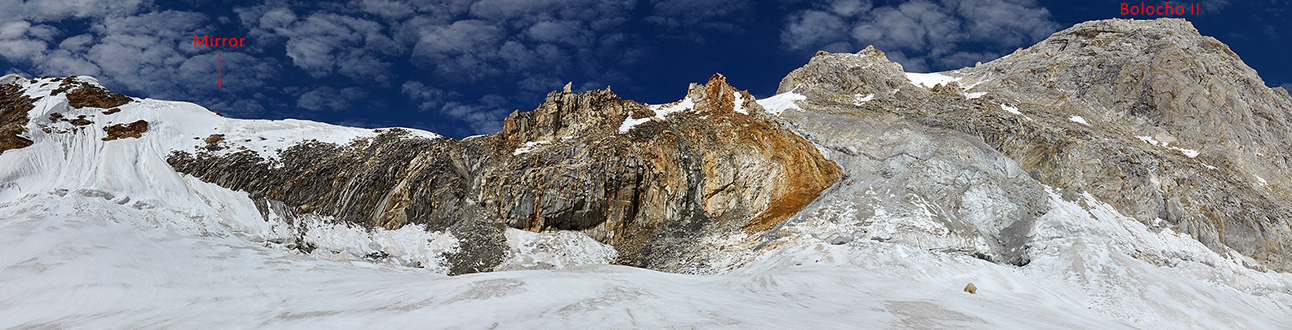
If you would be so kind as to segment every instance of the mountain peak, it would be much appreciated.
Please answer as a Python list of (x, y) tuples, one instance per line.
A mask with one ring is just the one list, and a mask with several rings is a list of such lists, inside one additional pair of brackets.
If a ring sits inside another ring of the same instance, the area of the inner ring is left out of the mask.
[[(1081, 23), (1007, 56), (973, 67), (933, 74), (904, 73), (877, 51), (819, 55), (784, 78), (779, 91), (807, 95), (800, 104), (809, 114), (792, 113), (787, 117), (799, 127), (816, 125), (801, 120), (845, 121), (831, 116), (849, 113), (866, 118), (891, 118), (933, 131), (947, 129), (971, 135), (1013, 160), (1036, 181), (1068, 191), (1086, 192), (1145, 224), (1167, 224), (1189, 234), (1216, 251), (1233, 249), (1282, 270), (1292, 269), (1292, 260), (1285, 257), (1292, 238), (1292, 225), (1286, 219), (1292, 219), (1292, 183), (1286, 174), (1292, 171), (1292, 99), (1270, 87), (1227, 46), (1212, 37), (1203, 36), (1185, 19), (1130, 20), (1113, 19)], [(809, 134), (823, 143), (844, 147), (857, 141), (825, 142), (845, 133), (831, 130)]]

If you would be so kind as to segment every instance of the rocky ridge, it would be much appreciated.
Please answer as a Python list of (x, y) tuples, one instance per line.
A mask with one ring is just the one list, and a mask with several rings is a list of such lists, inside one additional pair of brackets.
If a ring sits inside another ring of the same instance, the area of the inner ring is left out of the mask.
[[(1292, 200), (1289, 164), (1292, 160), (1292, 100), (1285, 89), (1267, 87), (1256, 71), (1244, 64), (1239, 56), (1215, 38), (1203, 36), (1184, 19), (1161, 19), (1149, 21), (1114, 20), (1087, 22), (1056, 34), (1037, 45), (1003, 59), (962, 71), (968, 81), (980, 82), (977, 87), (1019, 101), (1022, 109), (1047, 108), (1060, 116), (1088, 118), (1092, 133), (1100, 137), (1067, 146), (1054, 162), (1029, 161), (1038, 157), (1024, 157), (1027, 168), (1038, 170), (1042, 181), (1058, 187), (1080, 187), (1117, 207), (1122, 212), (1148, 224), (1161, 219), (1220, 252), (1226, 247), (1257, 259), (1277, 270), (1292, 271)], [(1013, 145), (1002, 144), (1002, 150), (1016, 149)]]
[[(932, 230), (906, 230), (902, 236), (940, 237), (939, 231), (986, 237), (986, 246), (968, 240), (917, 240), (930, 247), (968, 250), (1013, 261), (1025, 261), (1025, 254), (992, 252), (1026, 250), (1029, 219), (1046, 212), (1039, 183), (1058, 188), (1069, 201), (1086, 192), (1146, 224), (1188, 233), (1217, 252), (1233, 250), (1255, 258), (1271, 269), (1292, 270), (1287, 253), (1292, 237), (1287, 179), (1289, 119), (1292, 101), (1282, 88), (1270, 88), (1226, 46), (1211, 37), (1203, 37), (1186, 20), (1162, 19), (1149, 21), (1113, 20), (1086, 22), (1057, 33), (1038, 44), (992, 62), (933, 76), (939, 83), (916, 85), (926, 75), (910, 75), (871, 47), (856, 54), (820, 54), (781, 81), (779, 92), (802, 94), (801, 111), (786, 111), (781, 117), (798, 132), (830, 150), (830, 157), (843, 165), (852, 182), (863, 184), (837, 196), (827, 195), (815, 209), (836, 210), (852, 204), (865, 205), (857, 222), (862, 229), (875, 227), (871, 208), (931, 210)], [(867, 192), (910, 194), (905, 202), (877, 203)]]
[[(888, 61), (880, 51), (869, 48), (856, 54), (818, 54), (809, 64), (790, 73), (781, 83), (781, 92), (803, 95), (796, 109), (783, 111), (780, 116), (789, 126), (826, 150), (827, 155), (841, 165), (848, 179), (798, 216), (797, 221), (823, 221), (840, 224), (837, 231), (812, 233), (834, 244), (842, 244), (858, 238), (909, 244), (925, 249), (971, 254), (987, 260), (1027, 265), (1026, 242), (1034, 220), (1048, 211), (1050, 205), (1043, 186), (1031, 178), (1013, 159), (999, 152), (979, 137), (956, 129), (949, 125), (980, 121), (1004, 129), (1022, 126), (1023, 118), (1012, 117), (980, 99), (968, 100), (954, 86), (922, 87), (912, 85), (898, 64)], [(927, 124), (931, 120), (948, 124), (941, 127)]]
[(217, 138), (198, 153), (175, 152), (168, 160), (176, 170), (230, 188), (249, 192), (261, 202), (263, 214), (319, 214), (372, 227), (396, 228), (417, 223), (433, 231), (449, 230), (466, 246), (449, 258), (455, 273), (488, 271), (504, 258), (503, 226), (534, 231), (576, 229), (619, 250), (620, 263), (669, 271), (702, 271), (708, 266), (693, 250), (705, 248), (698, 237), (715, 233), (748, 233), (764, 231), (801, 210), (840, 178), (839, 167), (819, 154), (812, 144), (783, 128), (748, 93), (729, 86), (721, 75), (714, 75), (706, 85), (692, 85), (682, 102), (654, 106), (621, 99), (608, 89), (581, 93), (552, 92), (537, 110), (510, 114), (501, 133), (462, 140), (406, 138), (397, 129), (343, 146), (317, 142), (301, 143), (280, 152), (277, 159), (264, 159), (251, 150), (236, 150)]

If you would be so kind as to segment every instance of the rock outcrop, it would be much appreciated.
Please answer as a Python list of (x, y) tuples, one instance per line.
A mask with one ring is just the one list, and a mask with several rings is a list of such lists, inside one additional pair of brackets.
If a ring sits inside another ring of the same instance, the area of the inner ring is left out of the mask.
[[(59, 89), (62, 90), (71, 90), (66, 95), (70, 106), (77, 109), (81, 108), (90, 107), (107, 109), (118, 107), (132, 101), (130, 97), (117, 93), (111, 92), (103, 88), (75, 80), (75, 76), (71, 76), (64, 79)], [(54, 90), (55, 94), (59, 93), (59, 90)]]
[[(1055, 34), (1041, 43), (1000, 60), (962, 71), (968, 81), (981, 82), (976, 88), (1016, 100), (1022, 109), (1037, 109), (1070, 118), (1075, 115), (1089, 120), (1091, 138), (1068, 139), (1058, 152), (1042, 158), (1034, 152), (1015, 152), (1025, 167), (1049, 185), (1082, 188), (1146, 224), (1160, 218), (1222, 253), (1225, 246), (1284, 271), (1292, 270), (1292, 163), (1292, 100), (1282, 88), (1272, 89), (1227, 46), (1212, 37), (1201, 36), (1191, 24), (1181, 19), (1160, 19), (1151, 21), (1109, 20), (1083, 23)], [(1028, 149), (1023, 138), (999, 143), (1002, 151)]]
[(259, 203), (262, 215), (268, 217), (271, 211), (293, 223), (302, 215), (322, 215), (362, 226), (394, 229), (410, 224), (425, 225), (428, 231), (451, 231), (463, 245), (459, 253), (447, 257), (452, 265), (451, 272), (456, 274), (487, 271), (503, 261), (505, 250), (502, 223), (486, 215), (470, 194), (474, 173), (481, 166), (457, 140), (445, 139), (409, 138), (403, 130), (389, 130), (371, 139), (356, 140), (346, 146), (307, 140), (279, 152), (276, 159), (265, 159), (252, 150), (238, 150), (220, 136), (211, 136), (201, 142), (204, 146), (195, 154), (175, 152), (167, 160), (176, 170), (228, 188), (247, 192)]
[(176, 170), (229, 188), (246, 191), (266, 204), (279, 202), (300, 214), (315, 213), (372, 227), (396, 228), (409, 224), (425, 224), (428, 230), (448, 230), (465, 244), (457, 258), (450, 256), (454, 274), (489, 270), (504, 258), (503, 225), (526, 230), (578, 230), (618, 249), (621, 263), (669, 271), (703, 269), (705, 261), (688, 252), (701, 247), (701, 234), (762, 232), (801, 210), (840, 178), (839, 167), (819, 154), (811, 143), (785, 129), (746, 93), (731, 87), (717, 74), (707, 84), (691, 86), (685, 99), (674, 104), (652, 106), (622, 99), (608, 90), (579, 93), (552, 92), (537, 110), (509, 115), (500, 133), (463, 140), (406, 138), (397, 130), (344, 146), (315, 142), (299, 144), (282, 151), (275, 160), (266, 160), (250, 150), (222, 150), (221, 141), (199, 153), (176, 152), (168, 160)]
[[(1028, 217), (1045, 212), (1046, 206), (1036, 204), (1037, 182), (1058, 188), (1071, 200), (1084, 191), (1151, 226), (1167, 226), (1190, 234), (1219, 253), (1232, 249), (1261, 261), (1273, 269), (1291, 271), (1292, 198), (1289, 194), (1289, 141), (1292, 101), (1284, 90), (1270, 88), (1226, 46), (1215, 39), (1202, 36), (1184, 19), (1160, 19), (1151, 21), (1113, 20), (1086, 22), (1057, 33), (1038, 44), (987, 64), (945, 73), (945, 83), (929, 88), (914, 85), (883, 53), (869, 48), (856, 54), (820, 54), (781, 81), (780, 92), (802, 93), (807, 99), (798, 103), (804, 112), (787, 111), (782, 117), (802, 134), (830, 149), (851, 176), (881, 175), (891, 179), (871, 182), (878, 190), (901, 185), (933, 207), (966, 217), (972, 190), (997, 191), (992, 201), (996, 227), (1025, 226)], [(1014, 250), (1017, 233), (1027, 234), (1027, 228), (1014, 228), (1015, 235), (995, 231), (1002, 244), (994, 249)], [(890, 176), (913, 171), (921, 174), (907, 178)], [(893, 166), (892, 154), (908, 159)], [(1007, 260), (1015, 260), (1011, 254), (999, 254)], [(861, 135), (849, 127), (862, 127)], [(925, 184), (931, 180), (947, 184)]]
[(104, 127), (103, 130), (108, 134), (100, 140), (108, 141), (125, 138), (138, 138), (142, 136), (142, 133), (146, 132), (148, 128), (148, 123), (144, 120), (138, 120), (127, 124), (117, 124)]
[[(721, 75), (714, 75), (706, 85), (691, 85), (684, 100), (674, 104), (651, 106), (620, 99), (608, 90), (579, 94), (552, 93), (536, 111), (509, 115), (501, 133), (477, 140), (496, 151), (496, 166), (483, 174), (480, 192), (484, 206), (500, 215), (512, 227), (530, 230), (560, 229), (585, 231), (594, 238), (617, 247), (625, 264), (668, 270), (703, 266), (677, 264), (689, 260), (701, 234), (744, 231), (761, 233), (801, 210), (841, 176), (837, 166), (819, 155), (811, 143), (784, 129), (746, 93), (730, 87)], [(624, 127), (638, 120), (645, 120), (630, 129)]]
[[(116, 107), (132, 102), (131, 98), (118, 93), (111, 92), (98, 85), (93, 78), (80, 78), (73, 76), (58, 78), (43, 78), (30, 80), (31, 84), (41, 83), (39, 91), (23, 89), (17, 82), (27, 80), (15, 73), (0, 78), (0, 152), (30, 146), (33, 142), (23, 135), (28, 133), (27, 125), (31, 119), (27, 113), (34, 108), (34, 102), (45, 97), (64, 96), (68, 104), (61, 109), (101, 108), (106, 109), (103, 114), (111, 114), (121, 111)], [(37, 119), (38, 127), (46, 133), (67, 133), (94, 123), (86, 114), (77, 114), (75, 118), (69, 118), (58, 112), (51, 112), (47, 121)], [(125, 137), (137, 137), (148, 128), (146, 122), (141, 121), (127, 125), (118, 125), (103, 128), (110, 136), (103, 140), (109, 140)], [(71, 127), (55, 124), (60, 122), (67, 122)], [(35, 95), (45, 93), (49, 95)]]
[(5, 80), (22, 78), (16, 75), (7, 75), (0, 82), (0, 152), (12, 149), (24, 148), (31, 145), (32, 141), (21, 136), (27, 131), (26, 126), (28, 122), (28, 112), (34, 107), (33, 102), (34, 100), (23, 94), (22, 89), (17, 85)]
[[(1029, 261), (1026, 255), (1027, 236), (1037, 217), (1049, 211), (1048, 198), (1042, 185), (1029, 177), (1017, 163), (973, 134), (955, 129), (951, 124), (975, 123), (1003, 130), (1021, 126), (1022, 118), (994, 114), (988, 107), (996, 105), (976, 100), (968, 101), (954, 88), (925, 88), (912, 85), (898, 64), (888, 61), (881, 52), (870, 48), (856, 54), (818, 54), (809, 64), (792, 72), (782, 81), (781, 91), (804, 94), (806, 99), (797, 103), (804, 111), (786, 110), (780, 116), (790, 127), (827, 150), (827, 155), (841, 165), (848, 178), (800, 215), (805, 221), (825, 221), (840, 224), (838, 232), (813, 233), (824, 239), (847, 241), (860, 238), (909, 244), (925, 249), (962, 253), (993, 261), (1025, 266)], [(930, 121), (948, 124), (931, 126)]]

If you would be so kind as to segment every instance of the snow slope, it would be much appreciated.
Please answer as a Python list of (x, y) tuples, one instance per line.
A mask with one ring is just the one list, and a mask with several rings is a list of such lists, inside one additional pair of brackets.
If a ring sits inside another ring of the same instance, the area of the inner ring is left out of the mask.
[(783, 111), (791, 109), (801, 111), (801, 110), (795, 102), (805, 100), (806, 96), (794, 93), (795, 92), (786, 92), (763, 99), (757, 100), (756, 102), (770, 113), (774, 115), (780, 115)]
[[(337, 262), (256, 244), (215, 226), (185, 225), (188, 215), (128, 208), (97, 196), (33, 195), (1, 206), (0, 241), (8, 248), (0, 257), (0, 313), (0, 327), (43, 326), (81, 328), (223, 328), (406, 327), (525, 328), (583, 327), (604, 328), (690, 326), (709, 328), (879, 328), (1283, 328), (1289, 325), (1288, 276), (1247, 271), (1184, 237), (1152, 233), (1129, 219), (1096, 211), (1094, 218), (1074, 202), (1047, 219), (1055, 226), (1037, 235), (1056, 236), (1030, 266), (1019, 269), (970, 258), (868, 239), (834, 246), (805, 233), (825, 224), (805, 224), (767, 253), (748, 253), (745, 266), (720, 275), (679, 275), (621, 266), (589, 264), (554, 270), (509, 271), (448, 277), (430, 270), (360, 262)], [(1124, 235), (1155, 243), (1154, 248), (1179, 248), (1199, 260), (1168, 267), (1154, 266), (1122, 254), (1134, 244), (1109, 242)], [(980, 289), (973, 295), (959, 291), (969, 281)], [(1063, 221), (1097, 221), (1089, 225), (1072, 225)], [(1110, 231), (1087, 236), (1072, 233)]]
[[(1143, 225), (1086, 195), (1071, 201), (1051, 192), (1052, 210), (1040, 219), (1031, 235), (1032, 262), (1024, 267), (995, 264), (964, 255), (923, 249), (919, 243), (885, 242), (872, 235), (844, 242), (829, 239), (830, 233), (908, 230), (898, 224), (919, 220), (898, 218), (865, 221), (844, 208), (833, 214), (803, 216), (785, 225), (770, 242), (761, 236), (707, 238), (742, 248), (717, 251), (727, 260), (715, 275), (682, 275), (611, 265), (615, 251), (575, 232), (536, 233), (508, 231), (511, 254), (499, 272), (447, 277), (438, 255), (457, 246), (452, 232), (428, 232), (412, 226), (393, 231), (353, 228), (317, 217), (292, 225), (271, 211), (264, 216), (246, 195), (174, 173), (163, 159), (172, 150), (192, 150), (210, 133), (226, 134), (225, 140), (269, 151), (306, 137), (338, 142), (374, 135), (373, 131), (300, 121), (254, 121), (225, 119), (192, 104), (151, 100), (132, 102), (115, 115), (101, 115), (101, 109), (68, 109), (62, 95), (42, 98), (30, 115), (29, 136), (36, 144), (0, 154), (0, 289), (0, 328), (27, 327), (86, 328), (630, 328), (694, 327), (707, 328), (1287, 328), (1292, 327), (1292, 275), (1259, 271), (1241, 254), (1213, 252), (1187, 236)], [(53, 111), (94, 115), (92, 126), (63, 133), (43, 133), (40, 125), (65, 125), (44, 119)], [(151, 125), (141, 138), (101, 141), (103, 125), (146, 119)], [(308, 255), (282, 247), (291, 239), (303, 239), (320, 247)], [(979, 289), (975, 295), (961, 291), (971, 281)], [(28, 92), (44, 95), (37, 82)], [(378, 251), (390, 258), (367, 258)]]

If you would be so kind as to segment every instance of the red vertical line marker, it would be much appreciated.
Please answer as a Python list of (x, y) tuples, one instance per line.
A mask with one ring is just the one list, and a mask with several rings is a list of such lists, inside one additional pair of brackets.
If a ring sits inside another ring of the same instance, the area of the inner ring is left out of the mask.
[(217, 50), (217, 88), (221, 88), (222, 86), (221, 80), (222, 76), (221, 67), (221, 52)]

